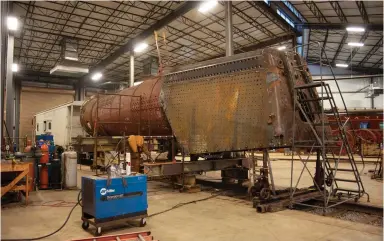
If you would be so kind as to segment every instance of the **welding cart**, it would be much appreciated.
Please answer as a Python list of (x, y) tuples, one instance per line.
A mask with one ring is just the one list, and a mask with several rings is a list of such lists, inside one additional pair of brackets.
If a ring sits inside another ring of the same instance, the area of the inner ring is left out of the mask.
[(140, 226), (146, 226), (146, 221), (148, 204), (147, 203), (147, 177), (144, 175), (138, 175), (134, 176), (123, 176), (111, 178), (96, 176), (82, 177), (82, 227), (84, 230), (88, 229), (90, 224), (96, 227), (96, 236), (100, 236), (102, 232), (102, 228), (121, 224), (133, 219), (140, 220)]

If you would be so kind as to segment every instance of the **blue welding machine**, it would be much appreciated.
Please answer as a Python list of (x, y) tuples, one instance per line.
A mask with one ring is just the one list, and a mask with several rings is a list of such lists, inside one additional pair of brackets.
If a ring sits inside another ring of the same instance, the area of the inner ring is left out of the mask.
[(101, 227), (108, 226), (112, 223), (116, 223), (116, 221), (127, 221), (127, 219), (140, 219), (140, 226), (144, 226), (146, 223), (147, 210), (148, 206), (147, 201), (147, 177), (144, 175), (138, 175), (134, 176), (124, 176), (111, 178), (92, 176), (82, 177), (82, 211), (83, 229), (87, 229), (90, 223), (96, 227), (96, 235), (101, 235)]

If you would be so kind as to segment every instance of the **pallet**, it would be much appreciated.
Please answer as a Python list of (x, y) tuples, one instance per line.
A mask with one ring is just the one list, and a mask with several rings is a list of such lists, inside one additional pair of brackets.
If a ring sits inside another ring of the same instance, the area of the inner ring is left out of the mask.
[[(0, 163), (0, 170), (2, 173), (7, 172), (15, 172), (20, 173), (15, 177), (16, 178), (6, 185), (1, 187), (1, 197), (2, 197), (7, 193), (11, 191), (24, 191), (25, 193), (25, 202), (26, 206), (28, 204), (29, 192), (29, 184), (30, 186), (28, 172), (29, 174), (29, 163), (21, 163), (17, 164), (9, 163)], [(26, 178), (26, 184), (18, 184), (25, 176)]]

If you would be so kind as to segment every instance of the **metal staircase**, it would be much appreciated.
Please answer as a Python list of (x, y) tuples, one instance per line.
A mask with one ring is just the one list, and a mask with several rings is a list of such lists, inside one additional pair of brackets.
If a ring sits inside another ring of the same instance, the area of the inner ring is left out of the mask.
[[(365, 191), (355, 160), (352, 150), (347, 138), (345, 128), (349, 120), (349, 117), (343, 124), (332, 93), (329, 85), (321, 80), (316, 82), (312, 81), (309, 76), (305, 76), (304, 81), (306, 83), (293, 86), (294, 102), (294, 109), (299, 111), (300, 115), (312, 131), (313, 135), (313, 140), (297, 140), (294, 135), (293, 140), (292, 153), (298, 150), (308, 150), (308, 158), (303, 158), (298, 154), (300, 159), (304, 165), (299, 178), (295, 186), (293, 188), (293, 160), (292, 158), (291, 181), (291, 204), (303, 204), (295, 202), (293, 196), (299, 183), (305, 168), (309, 172), (320, 195), (324, 201), (323, 206), (316, 206), (324, 209), (324, 214), (326, 209), (347, 201), (352, 200), (356, 201), (366, 193), (369, 201), (369, 196)], [(310, 154), (317, 151), (317, 164), (315, 176), (311, 174), (307, 166)], [(328, 119), (324, 112), (324, 103), (328, 102), (332, 110), (326, 114), (333, 115), (336, 121), (332, 123), (328, 122)], [(348, 167), (339, 168), (339, 164), (343, 149), (345, 153), (343, 159), (348, 163)], [(300, 70), (303, 65), (299, 57), (295, 59)], [(331, 197), (339, 197), (337, 202), (332, 201), (332, 205), (328, 205)], [(338, 130), (338, 136), (331, 135), (331, 125), (334, 130)], [(317, 92), (316, 88), (320, 88), (322, 90)], [(337, 87), (339, 86), (335, 78)], [(342, 95), (338, 87), (340, 96)]]

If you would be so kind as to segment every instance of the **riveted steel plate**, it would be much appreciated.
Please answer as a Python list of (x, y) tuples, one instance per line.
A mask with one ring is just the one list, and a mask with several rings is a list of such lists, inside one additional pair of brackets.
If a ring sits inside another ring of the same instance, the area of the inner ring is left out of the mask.
[[(293, 56), (283, 56), (277, 51), (265, 51), (261, 54), (231, 61), (230, 57), (219, 60), (217, 64), (201, 65), (196, 68), (186, 69), (166, 75), (160, 96), (161, 104), (174, 133), (178, 141), (187, 153), (208, 153), (239, 150), (285, 146), (290, 144), (292, 134), (293, 110), (290, 79), (286, 77), (286, 70), (283, 63), (284, 58), (288, 59), (293, 67), (295, 61)], [(304, 132), (297, 135), (306, 135), (307, 127)], [(302, 122), (299, 117), (298, 123)]]

